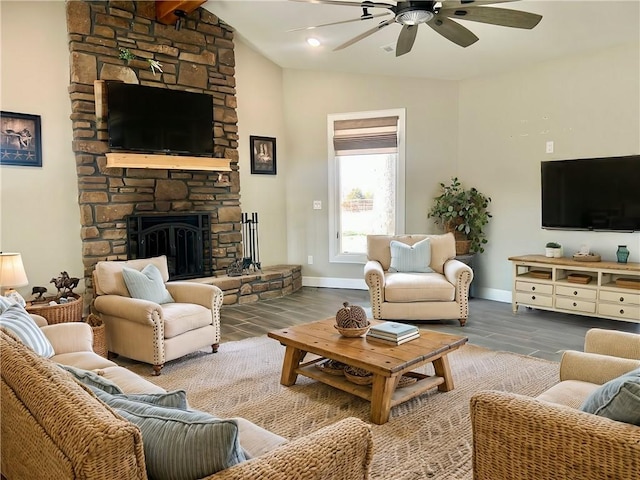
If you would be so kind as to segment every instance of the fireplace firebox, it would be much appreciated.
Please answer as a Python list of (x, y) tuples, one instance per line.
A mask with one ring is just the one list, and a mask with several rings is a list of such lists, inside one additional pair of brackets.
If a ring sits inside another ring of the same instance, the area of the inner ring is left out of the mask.
[(171, 280), (187, 279), (213, 275), (211, 241), (211, 221), (209, 213), (196, 213), (194, 214), (143, 215), (131, 215), (127, 217), (127, 250), (129, 259), (137, 259), (148, 258), (163, 255), (167, 255), (169, 275)]

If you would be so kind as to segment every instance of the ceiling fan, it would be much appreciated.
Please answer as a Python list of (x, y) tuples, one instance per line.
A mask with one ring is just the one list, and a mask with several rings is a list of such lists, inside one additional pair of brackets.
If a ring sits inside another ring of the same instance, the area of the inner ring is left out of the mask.
[[(373, 28), (336, 47), (334, 51), (343, 49), (394, 23), (402, 25), (396, 46), (396, 57), (410, 52), (414, 44), (419, 24), (426, 24), (443, 37), (462, 47), (467, 47), (479, 40), (475, 34), (452, 19), (472, 21), (515, 28), (533, 29), (542, 19), (541, 15), (516, 10), (492, 7), (486, 7), (486, 5), (511, 2), (516, 0), (453, 0), (431, 1), (398, 1), (394, 4), (371, 1), (354, 2), (338, 0), (290, 0), (299, 2), (357, 7), (362, 9), (363, 13), (359, 18), (298, 29), (302, 30), (371, 19), (392, 13), (393, 17), (380, 23)], [(390, 11), (382, 14), (371, 14), (368, 9), (386, 9)]]

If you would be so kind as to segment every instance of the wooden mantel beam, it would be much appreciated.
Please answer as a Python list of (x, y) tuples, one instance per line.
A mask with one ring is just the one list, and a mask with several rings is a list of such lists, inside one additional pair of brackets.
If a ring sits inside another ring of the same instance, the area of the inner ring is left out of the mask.
[(232, 171), (229, 159), (219, 158), (164, 155), (111, 152), (106, 154), (108, 168), (135, 168), (158, 169), (183, 170), (192, 170), (211, 171), (228, 172)]

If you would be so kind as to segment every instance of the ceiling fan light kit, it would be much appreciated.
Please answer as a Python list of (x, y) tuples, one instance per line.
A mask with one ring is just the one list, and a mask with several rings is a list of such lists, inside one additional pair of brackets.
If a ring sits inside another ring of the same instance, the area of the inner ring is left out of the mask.
[(417, 32), (417, 26), (425, 24), (448, 40), (462, 47), (467, 47), (478, 41), (478, 37), (454, 19), (522, 29), (533, 29), (543, 17), (537, 14), (522, 11), (486, 6), (492, 4), (513, 2), (519, 0), (455, 0), (429, 1), (398, 1), (394, 4), (369, 1), (358, 2), (338, 0), (290, 0), (299, 2), (356, 7), (361, 8), (363, 12), (360, 18), (320, 25), (306, 28), (315, 28), (371, 19), (382, 15), (371, 15), (368, 10), (374, 8), (386, 9), (395, 16), (391, 19), (383, 21), (379, 24), (335, 48), (334, 51), (345, 48), (394, 23), (401, 25), (402, 29), (398, 37), (396, 48), (396, 56), (401, 56), (412, 50)]
[(410, 10), (412, 9), (400, 12), (396, 15), (395, 20), (399, 23), (403, 25), (416, 25), (427, 22), (433, 19), (434, 13), (430, 11), (424, 10)]

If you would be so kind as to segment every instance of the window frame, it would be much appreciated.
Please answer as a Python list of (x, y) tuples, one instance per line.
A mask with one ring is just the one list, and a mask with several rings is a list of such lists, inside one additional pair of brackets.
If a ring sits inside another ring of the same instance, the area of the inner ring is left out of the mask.
[(395, 195), (395, 234), (403, 233), (405, 228), (405, 140), (406, 108), (393, 109), (335, 114), (328, 114), (327, 118), (328, 144), (328, 166), (329, 192), (328, 201), (329, 245), (329, 263), (345, 263), (364, 264), (368, 261), (366, 253), (340, 253), (340, 205), (339, 192), (340, 179), (333, 139), (334, 135), (334, 122), (338, 120), (354, 120), (368, 118), (398, 116), (397, 132), (398, 136)]

